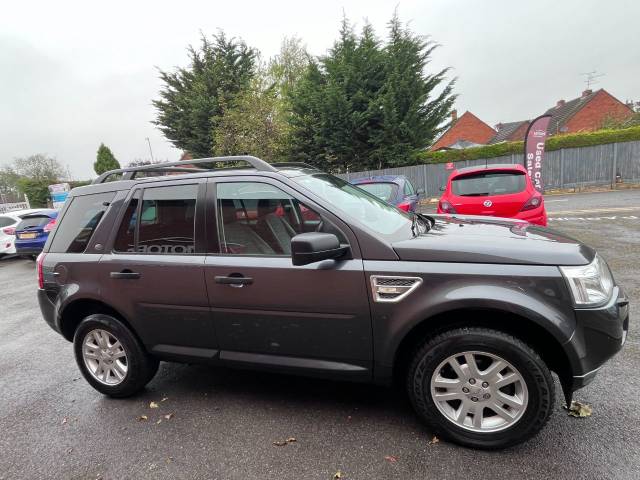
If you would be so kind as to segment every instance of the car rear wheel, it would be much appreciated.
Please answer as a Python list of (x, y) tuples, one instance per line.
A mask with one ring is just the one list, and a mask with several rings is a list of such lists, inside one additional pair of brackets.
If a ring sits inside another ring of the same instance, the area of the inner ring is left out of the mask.
[(503, 332), (481, 328), (463, 328), (445, 332), (424, 343), (415, 353), (408, 372), (407, 383), (408, 392), (412, 403), (417, 412), (438, 435), (460, 444), (476, 448), (495, 449), (508, 447), (525, 441), (533, 436), (544, 426), (552, 412), (555, 401), (555, 387), (549, 370), (538, 354), (522, 341)]
[(114, 397), (126, 397), (134, 394), (142, 389), (153, 377), (157, 371), (159, 364), (158, 360), (148, 355), (140, 343), (129, 329), (119, 320), (111, 316), (102, 314), (95, 314), (87, 317), (80, 323), (74, 335), (74, 350), (77, 363), (84, 377), (95, 389), (104, 394)]

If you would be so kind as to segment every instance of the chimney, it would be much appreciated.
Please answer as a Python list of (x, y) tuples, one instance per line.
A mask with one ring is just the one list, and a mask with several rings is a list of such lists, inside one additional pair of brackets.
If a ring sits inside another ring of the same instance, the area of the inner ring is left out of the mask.
[(594, 92), (590, 89), (587, 89), (582, 92), (582, 96), (583, 98), (587, 96), (592, 94)]
[(556, 108), (559, 108), (565, 105), (565, 103), (566, 103), (564, 99), (562, 99), (557, 101)]
[(457, 120), (457, 110), (455, 109), (451, 111), (451, 118), (452, 122), (458, 121)]

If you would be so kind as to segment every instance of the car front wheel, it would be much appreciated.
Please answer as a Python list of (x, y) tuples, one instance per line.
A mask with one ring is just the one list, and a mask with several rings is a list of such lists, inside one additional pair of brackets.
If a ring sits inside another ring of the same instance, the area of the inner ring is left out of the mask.
[(114, 397), (126, 397), (134, 394), (142, 389), (153, 377), (157, 371), (159, 364), (158, 360), (149, 356), (132, 332), (119, 320), (111, 316), (102, 314), (95, 314), (87, 317), (80, 323), (74, 335), (74, 350), (77, 363), (84, 377), (95, 389), (104, 394)]
[(417, 412), (438, 435), (466, 446), (489, 449), (505, 448), (525, 441), (533, 436), (544, 426), (552, 412), (555, 401), (555, 390), (550, 371), (537, 353), (522, 341), (503, 332), (482, 328), (462, 328), (445, 332), (424, 343), (415, 353), (408, 372), (407, 387), (411, 401)]

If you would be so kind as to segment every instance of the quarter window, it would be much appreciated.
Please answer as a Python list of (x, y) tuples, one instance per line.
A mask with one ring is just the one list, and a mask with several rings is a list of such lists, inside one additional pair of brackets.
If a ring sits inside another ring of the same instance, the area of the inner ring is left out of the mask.
[(51, 252), (60, 253), (80, 253), (84, 252), (95, 230), (99, 224), (104, 214), (115, 195), (115, 192), (102, 193), (73, 197), (72, 201), (57, 228), (50, 249)]

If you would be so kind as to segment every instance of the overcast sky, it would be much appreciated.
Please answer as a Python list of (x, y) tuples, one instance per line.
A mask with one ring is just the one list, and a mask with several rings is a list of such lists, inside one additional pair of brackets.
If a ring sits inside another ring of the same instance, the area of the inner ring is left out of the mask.
[(0, 164), (35, 153), (48, 153), (70, 168), (73, 178), (90, 178), (93, 174), (92, 166), (100, 141), (108, 145), (122, 164), (150, 157), (146, 137), (150, 139), (155, 159), (178, 160), (179, 153), (150, 122), (155, 117), (151, 102), (160, 88), (156, 67), (167, 69), (186, 63), (186, 46), (197, 42), (201, 31), (208, 35), (221, 27), (229, 36), (239, 36), (268, 57), (277, 53), (282, 37), (297, 35), (305, 41), (311, 54), (323, 54), (335, 39), (343, 11), (358, 25), (367, 17), (381, 37), (396, 5), (402, 21), (410, 21), (414, 32), (430, 36), (443, 46), (434, 55), (433, 68), (452, 67), (452, 76), (457, 76), (458, 112), (471, 111), (490, 124), (532, 118), (562, 99), (576, 98), (585, 87), (583, 73), (594, 70), (605, 74), (593, 88), (604, 88), (621, 100), (640, 100), (640, 44), (638, 32), (640, 2), (631, 0), (517, 1), (394, 0), (390, 1), (356, 0), (276, 1), (104, 1), (41, 1), (4, 2), (0, 16)]

